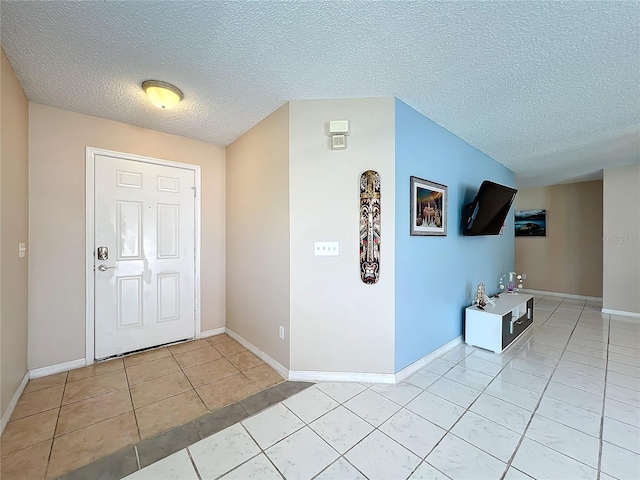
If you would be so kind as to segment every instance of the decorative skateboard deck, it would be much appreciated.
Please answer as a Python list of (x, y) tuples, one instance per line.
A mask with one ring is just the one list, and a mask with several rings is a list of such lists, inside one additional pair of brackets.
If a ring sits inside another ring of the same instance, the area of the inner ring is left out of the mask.
[(360, 272), (362, 281), (367, 284), (374, 284), (379, 280), (380, 254), (381, 211), (380, 196), (380, 177), (378, 173), (372, 170), (368, 170), (361, 175), (360, 180)]

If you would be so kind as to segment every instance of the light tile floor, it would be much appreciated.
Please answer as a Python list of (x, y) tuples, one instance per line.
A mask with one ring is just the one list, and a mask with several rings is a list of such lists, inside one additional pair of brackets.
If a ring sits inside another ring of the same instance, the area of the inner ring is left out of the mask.
[(127, 479), (311, 479), (541, 479), (640, 479), (640, 324), (621, 317), (600, 314), (601, 304), (554, 297), (536, 298), (533, 338), (529, 334), (501, 356), (461, 344), (399, 385), (366, 385), (354, 383), (321, 383), (139, 471)]
[(87, 367), (30, 381), (24, 391), (1, 438), (1, 478), (39, 480), (57, 477), (131, 445), (233, 403), (283, 381), (280, 375), (226, 334), (175, 345), (100, 363)]

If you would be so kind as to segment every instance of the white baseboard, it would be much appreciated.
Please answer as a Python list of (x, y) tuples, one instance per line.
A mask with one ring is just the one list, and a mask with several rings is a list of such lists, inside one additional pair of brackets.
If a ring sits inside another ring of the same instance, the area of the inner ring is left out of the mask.
[(333, 372), (311, 371), (290, 371), (289, 380), (296, 381), (319, 382), (353, 382), (376, 383), (384, 383), (391, 384), (395, 383), (395, 374), (368, 373), (346, 372)]
[(22, 394), (29, 380), (29, 372), (26, 372), (24, 376), (10, 402), (6, 410), (2, 416), (0, 422), (0, 434), (1, 436)]
[(395, 375), (395, 383), (399, 383), (410, 376), (448, 351), (463, 343), (463, 336), (460, 335), (447, 343), (399, 371)]
[(624, 311), (609, 309), (602, 308), (602, 313), (605, 314), (615, 315), (633, 318), (640, 318), (640, 313)]
[(270, 356), (248, 341), (233, 331), (228, 328), (225, 328), (226, 332), (225, 333), (238, 342), (248, 350), (250, 351), (270, 366), (286, 379), (289, 379), (290, 374), (289, 370)]
[(461, 344), (463, 336), (459, 336), (420, 359), (394, 374), (372, 373), (348, 372), (301, 371), (289, 371), (289, 380), (296, 381), (324, 382), (328, 381), (339, 382), (355, 382), (392, 384), (400, 382), (414, 373), (443, 354)]
[(571, 294), (556, 292), (544, 291), (528, 289), (522, 289), (521, 292), (530, 294), (535, 295), (539, 295), (559, 297), (563, 297), (580, 300), (601, 302), (603, 299), (600, 297), (587, 296)]
[(395, 374), (348, 372), (302, 371), (289, 370), (271, 357), (236, 333), (227, 328), (226, 333), (277, 371), (285, 378), (292, 381), (321, 382), (331, 381), (336, 382), (384, 383), (389, 384), (398, 383), (438, 357), (462, 343), (462, 336), (457, 337), (444, 345)]
[(201, 332), (199, 337), (197, 338), (205, 338), (217, 335), (224, 334), (227, 328), (223, 327), (222, 327), (214, 329)]
[(71, 370), (79, 368), (86, 366), (86, 360), (84, 358), (75, 360), (35, 369), (29, 371), (29, 378), (33, 379), (38, 378)]

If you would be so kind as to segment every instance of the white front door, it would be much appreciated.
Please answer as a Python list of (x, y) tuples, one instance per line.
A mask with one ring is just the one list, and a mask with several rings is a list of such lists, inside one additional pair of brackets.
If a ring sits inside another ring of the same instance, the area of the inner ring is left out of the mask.
[(194, 337), (195, 333), (195, 197), (195, 174), (193, 170), (123, 159), (98, 153), (95, 157), (95, 233), (94, 261), (95, 269), (95, 358), (100, 359), (149, 347)]

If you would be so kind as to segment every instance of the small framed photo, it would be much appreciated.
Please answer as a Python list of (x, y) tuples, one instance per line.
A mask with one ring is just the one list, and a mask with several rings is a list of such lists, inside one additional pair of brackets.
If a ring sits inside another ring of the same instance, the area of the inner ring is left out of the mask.
[(410, 234), (420, 236), (447, 236), (447, 215), (448, 189), (446, 185), (412, 176), (410, 177), (411, 187), (411, 223)]
[(546, 209), (539, 209), (537, 210), (519, 210), (515, 211), (515, 236), (546, 236)]

